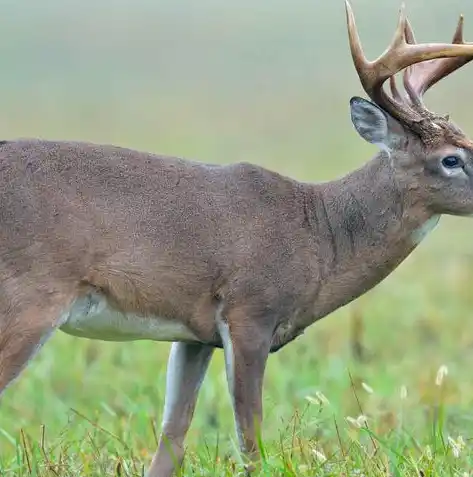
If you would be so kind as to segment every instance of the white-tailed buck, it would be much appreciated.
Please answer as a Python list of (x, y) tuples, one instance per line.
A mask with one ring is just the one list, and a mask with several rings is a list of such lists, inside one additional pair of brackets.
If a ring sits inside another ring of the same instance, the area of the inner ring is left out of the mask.
[[(90, 339), (121, 341), (145, 339), (174, 342), (169, 359), (161, 442), (147, 475), (154, 477), (169, 477), (182, 459), (184, 438), (192, 417), (199, 388), (214, 349), (223, 347), (229, 387), (241, 446), (248, 456), (257, 457), (255, 432), (261, 420), (263, 375), (268, 356), (296, 338), (311, 324), (369, 290), (395, 269), (410, 253), (442, 214), (465, 216), (473, 214), (473, 143), (449, 120), (426, 109), (421, 99), (426, 90), (473, 58), (473, 45), (463, 43), (461, 17), (452, 44), (417, 44), (403, 10), (391, 46), (373, 63), (364, 58), (350, 4), (346, 4), (350, 48), (356, 70), (370, 101), (355, 96), (350, 103), (353, 125), (364, 140), (380, 146), (380, 151), (368, 164), (336, 181), (314, 184), (302, 183), (246, 162), (227, 166), (209, 165), (110, 146), (39, 140), (5, 140), (0, 147), (0, 391), (6, 388), (55, 329)], [(395, 85), (394, 75), (404, 69), (402, 93)], [(391, 95), (382, 89), (388, 79), (391, 84)]]

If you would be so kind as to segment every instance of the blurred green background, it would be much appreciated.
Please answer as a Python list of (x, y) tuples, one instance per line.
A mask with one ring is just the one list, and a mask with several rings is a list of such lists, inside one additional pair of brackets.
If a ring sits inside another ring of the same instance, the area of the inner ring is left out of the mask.
[[(250, 161), (305, 181), (322, 181), (336, 178), (367, 161), (377, 150), (359, 139), (349, 120), (348, 101), (352, 95), (363, 95), (348, 50), (343, 1), (303, 0), (176, 1), (126, 0), (1, 0), (0, 47), (1, 74), (0, 129), (2, 138), (27, 137), (83, 140), (117, 145), (216, 163)], [(313, 326), (303, 337), (270, 358), (265, 384), (265, 438), (272, 447), (296, 413), (305, 412), (300, 434), (330, 452), (337, 447), (332, 419), (320, 420), (318, 411), (307, 409), (307, 397), (321, 390), (332, 404), (332, 413), (339, 418), (359, 413), (347, 370), (352, 372), (358, 384), (366, 381), (375, 392), (360, 391), (365, 413), (373, 417), (377, 432), (384, 433), (401, 426), (399, 388), (407, 386), (402, 425), (422, 441), (435, 387), (434, 378), (440, 365), (448, 365), (448, 387), (444, 396), (450, 406), (445, 425), (452, 435), (471, 433), (473, 333), (473, 223), (466, 219), (446, 217), (420, 247), (384, 282), (362, 298)], [(5, 475), (16, 475), (27, 467), (18, 446), (22, 428), (34, 448), (42, 438), (41, 424), (45, 424), (49, 451), (57, 461), (64, 454), (73, 475), (85, 475), (97, 468), (107, 468), (120, 456), (139, 464), (148, 462), (155, 446), (150, 417), (159, 426), (163, 402), (168, 344), (144, 342), (124, 344), (92, 342), (57, 333), (2, 399), (0, 411), (0, 467)], [(221, 356), (218, 352), (204, 384), (188, 442), (192, 452), (205, 454), (220, 435), (222, 451), (233, 448), (234, 433)], [(419, 41), (450, 41), (459, 13), (465, 13), (465, 37), (473, 40), (473, 3), (465, 0), (408, 0), (406, 9)], [(372, 59), (383, 51), (390, 40), (397, 21), (399, 1), (352, 0), (366, 55)], [(467, 132), (473, 124), (470, 100), (473, 64), (463, 68), (428, 94), (428, 106), (440, 113), (448, 113)]]

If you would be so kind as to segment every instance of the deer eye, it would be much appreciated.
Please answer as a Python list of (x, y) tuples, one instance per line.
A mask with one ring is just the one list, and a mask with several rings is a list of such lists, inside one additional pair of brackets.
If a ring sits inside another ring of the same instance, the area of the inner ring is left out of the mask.
[(441, 159), (442, 166), (448, 169), (452, 169), (460, 167), (463, 167), (463, 163), (461, 159), (457, 156), (447, 156)]

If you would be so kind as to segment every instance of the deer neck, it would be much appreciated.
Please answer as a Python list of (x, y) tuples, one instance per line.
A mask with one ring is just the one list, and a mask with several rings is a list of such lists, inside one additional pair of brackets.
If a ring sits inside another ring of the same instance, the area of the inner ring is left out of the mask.
[(381, 281), (403, 261), (437, 223), (440, 218), (431, 214), (411, 197), (406, 186), (402, 184), (385, 153), (380, 153), (363, 167), (338, 180), (312, 186), (307, 196), (307, 216), (310, 223), (316, 251), (317, 280), (316, 289), (315, 318), (321, 317), (360, 296)]

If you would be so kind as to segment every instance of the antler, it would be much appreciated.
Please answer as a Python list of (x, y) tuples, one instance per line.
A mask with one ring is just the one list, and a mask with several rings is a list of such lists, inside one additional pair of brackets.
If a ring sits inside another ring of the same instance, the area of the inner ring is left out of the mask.
[[(432, 60), (409, 67), (405, 70), (403, 80), (405, 89), (413, 105), (418, 108), (424, 108), (422, 100), (423, 94), (436, 83), (473, 59), (473, 53), (468, 56), (461, 56)], [(464, 18), (461, 14), (452, 40), (452, 44), (465, 45), (473, 45), (464, 41), (463, 36), (463, 30)], [(407, 43), (412, 44), (416, 44), (414, 34), (408, 21), (406, 25), (405, 35)]]
[[(431, 114), (423, 105), (421, 97), (428, 89), (440, 80), (473, 59), (473, 44), (463, 42), (463, 16), (461, 16), (451, 44), (437, 43), (417, 44), (411, 27), (406, 17), (404, 4), (401, 6), (398, 23), (394, 37), (386, 51), (374, 61), (368, 61), (364, 55), (356, 27), (354, 15), (349, 2), (345, 0), (349, 41), (353, 61), (362, 85), (369, 97), (377, 104), (394, 117), (409, 125), (413, 125)], [(395, 84), (394, 75), (405, 69), (404, 84), (408, 97), (404, 99), (398, 92)], [(384, 92), (383, 85), (389, 78), (393, 97)]]

